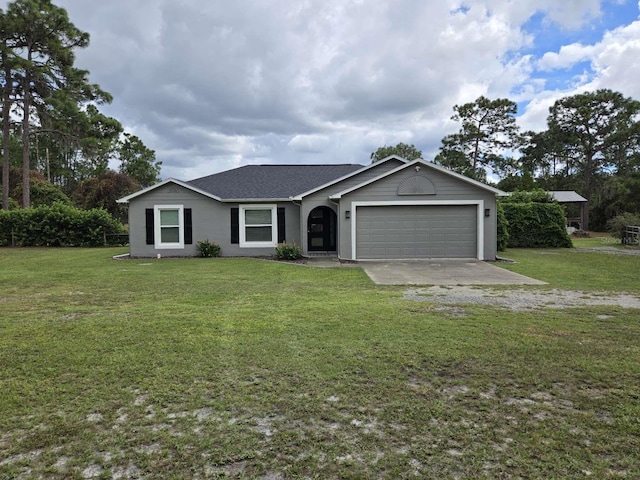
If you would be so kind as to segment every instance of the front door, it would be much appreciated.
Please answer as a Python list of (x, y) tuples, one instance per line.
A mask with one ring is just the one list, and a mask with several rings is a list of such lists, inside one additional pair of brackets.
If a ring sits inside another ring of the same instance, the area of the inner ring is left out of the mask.
[(330, 207), (317, 207), (310, 212), (308, 219), (308, 251), (336, 251), (336, 214)]

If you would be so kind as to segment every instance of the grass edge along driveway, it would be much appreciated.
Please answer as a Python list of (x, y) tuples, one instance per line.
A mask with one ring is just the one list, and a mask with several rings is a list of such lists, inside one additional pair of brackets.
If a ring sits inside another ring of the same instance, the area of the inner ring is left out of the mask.
[[(513, 312), (495, 307), (414, 302), (402, 299), (402, 287), (375, 287), (360, 269), (318, 269), (251, 259), (110, 260), (120, 250), (0, 249), (2, 291), (0, 314), (0, 478), (467, 478), (638, 478), (640, 318), (638, 310), (609, 307)], [(579, 277), (585, 268), (596, 272), (605, 293), (618, 291), (620, 277), (638, 269), (637, 260), (627, 259), (610, 272), (600, 265), (600, 254), (512, 251), (520, 262), (508, 268), (560, 285), (590, 285)]]

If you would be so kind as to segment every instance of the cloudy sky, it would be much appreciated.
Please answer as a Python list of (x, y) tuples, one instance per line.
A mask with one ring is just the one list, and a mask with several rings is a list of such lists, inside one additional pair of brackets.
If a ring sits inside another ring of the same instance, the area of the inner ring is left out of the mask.
[(459, 128), (451, 119), (453, 105), (474, 101), (479, 95), (510, 98), (518, 103), (521, 128), (543, 130), (549, 106), (559, 97), (606, 87), (640, 100), (640, 6), (637, 0), (291, 0), (54, 0), (55, 4), (66, 8), (74, 24), (91, 35), (91, 46), (77, 53), (77, 66), (90, 70), (90, 79), (115, 96), (113, 103), (102, 110), (122, 122), (126, 130), (139, 136), (163, 163), (162, 176), (186, 180), (251, 163), (369, 163), (369, 154), (382, 145), (415, 144), (429, 161), (436, 154), (443, 136)]

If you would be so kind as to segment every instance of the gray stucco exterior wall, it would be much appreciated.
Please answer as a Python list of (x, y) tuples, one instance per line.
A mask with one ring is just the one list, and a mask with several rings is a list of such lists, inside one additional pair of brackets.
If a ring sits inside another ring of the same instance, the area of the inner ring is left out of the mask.
[[(203, 240), (216, 241), (221, 247), (222, 256), (266, 256), (274, 253), (274, 248), (241, 248), (239, 244), (231, 244), (231, 209), (239, 204), (223, 203), (173, 183), (169, 183), (129, 201), (130, 254), (134, 257), (154, 257), (158, 254), (164, 257), (196, 256), (196, 242)], [(146, 245), (146, 210), (163, 205), (179, 205), (192, 210), (192, 230), (193, 244), (177, 249), (158, 249), (153, 245)], [(285, 209), (286, 241), (300, 243), (300, 207), (291, 202), (273, 203)]]

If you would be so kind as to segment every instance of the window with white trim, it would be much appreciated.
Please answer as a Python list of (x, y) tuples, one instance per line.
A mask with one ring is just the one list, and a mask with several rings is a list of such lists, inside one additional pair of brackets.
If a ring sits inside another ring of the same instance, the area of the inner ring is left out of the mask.
[(180, 248), (184, 248), (184, 209), (182, 205), (159, 205), (154, 206), (155, 222), (155, 248), (159, 249)]
[(277, 205), (249, 205), (240, 207), (239, 217), (240, 243), (240, 248), (259, 247), (274, 247), (277, 243)]

